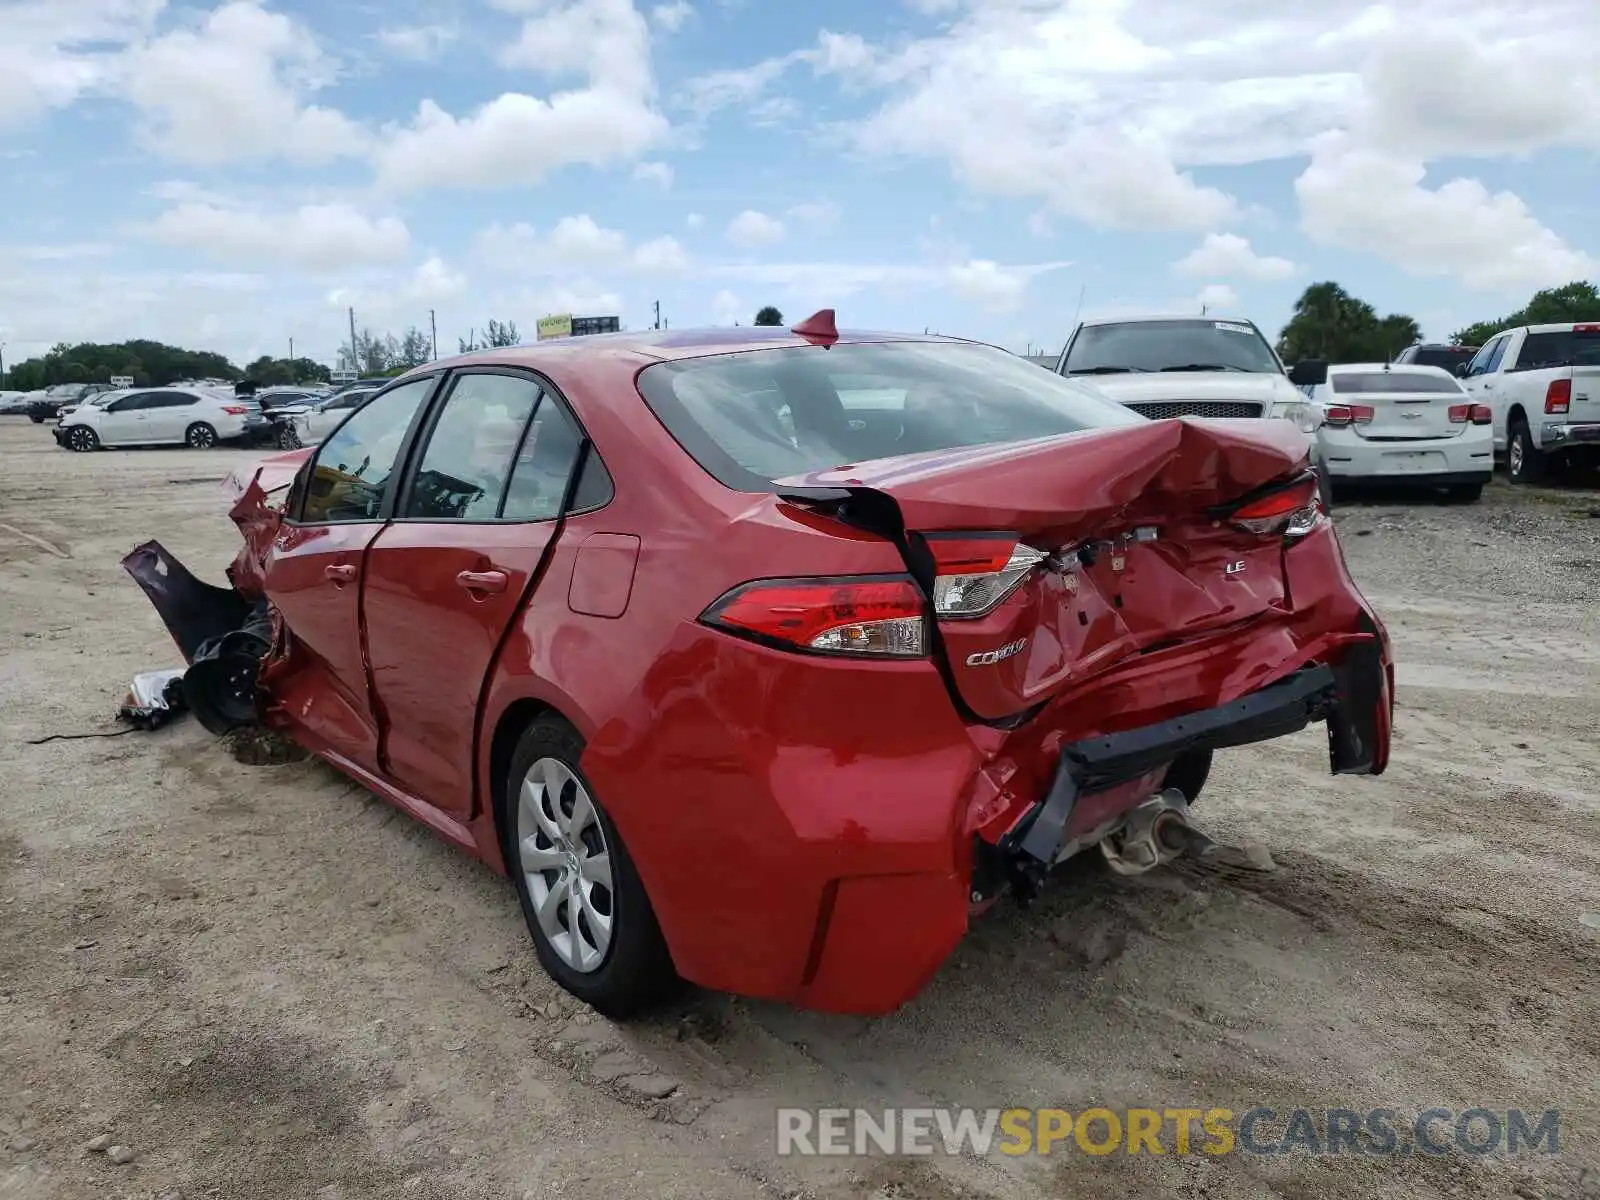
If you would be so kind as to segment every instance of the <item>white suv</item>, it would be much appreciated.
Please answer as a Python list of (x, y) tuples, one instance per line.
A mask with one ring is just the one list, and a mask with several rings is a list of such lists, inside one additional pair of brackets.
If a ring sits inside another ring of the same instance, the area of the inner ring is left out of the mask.
[(274, 428), (253, 399), (198, 388), (168, 387), (113, 392), (94, 397), (64, 417), (53, 431), (58, 444), (76, 451), (90, 451), (105, 446), (157, 445), (168, 444), (207, 449), (227, 441), (257, 441), (271, 437)]

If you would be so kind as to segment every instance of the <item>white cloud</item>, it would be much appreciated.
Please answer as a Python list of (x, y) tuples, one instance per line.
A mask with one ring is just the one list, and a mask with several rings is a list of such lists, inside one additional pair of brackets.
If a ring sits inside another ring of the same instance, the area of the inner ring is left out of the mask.
[(1229, 309), (1237, 305), (1238, 301), (1237, 293), (1226, 284), (1210, 284), (1203, 288), (1196, 299), (1196, 303), (1204, 310)]
[(208, 166), (281, 157), (303, 163), (318, 163), (364, 152), (367, 140), (362, 130), (339, 111), (307, 102), (310, 96), (332, 71), (308, 29), (283, 14), (269, 12), (249, 0), (235, 0), (209, 12), (197, 26), (177, 29), (130, 50), (123, 65), (122, 93), (146, 116), (145, 135), (158, 152), (176, 161)]
[(634, 274), (657, 275), (681, 275), (689, 266), (688, 254), (674, 238), (664, 236), (633, 246), (622, 232), (601, 227), (587, 213), (562, 218), (544, 235), (529, 224), (491, 225), (480, 232), (476, 239), (476, 256), (495, 273), (529, 276), (568, 274), (575, 271), (611, 271)]
[(812, 309), (838, 305), (839, 301), (869, 288), (906, 296), (921, 296), (931, 289), (945, 289), (990, 311), (1009, 311), (1020, 304), (1033, 277), (1071, 265), (1064, 262), (1004, 266), (988, 260), (968, 259), (940, 264), (905, 264), (813, 262), (769, 262), (708, 264), (700, 267), (701, 274), (762, 287), (797, 308)]
[(375, 36), (379, 43), (396, 57), (415, 62), (425, 62), (436, 58), (459, 38), (459, 30), (453, 25), (428, 24), (380, 29)]
[(500, 52), (501, 64), (558, 78), (570, 75), (584, 76), (593, 89), (639, 100), (649, 97), (654, 89), (650, 58), (648, 25), (630, 0), (565, 0), (559, 3), (541, 0), (498, 0), (498, 6), (513, 11), (534, 10), (523, 22), (518, 38)]
[(785, 239), (786, 231), (782, 221), (755, 210), (745, 210), (731, 220), (725, 231), (725, 237), (733, 245), (742, 249), (751, 249), (774, 245)]
[(1519, 197), (1509, 192), (1492, 193), (1475, 179), (1453, 178), (1435, 187), (1424, 186), (1424, 163), (1363, 146), (1340, 131), (1319, 140), (1310, 164), (1295, 184), (1306, 234), (1321, 243), (1372, 253), (1416, 275), (1452, 275), (1470, 288), (1488, 291), (1524, 291), (1594, 275), (1600, 268), (1594, 258), (1572, 247), (1538, 221)]
[(787, 210), (785, 214), (786, 219), (815, 232), (825, 232), (835, 227), (839, 222), (841, 215), (840, 207), (832, 202), (824, 201), (796, 205)]
[(325, 297), (326, 304), (333, 308), (355, 307), (359, 323), (384, 327), (399, 318), (415, 321), (429, 306), (458, 299), (466, 293), (468, 285), (466, 277), (437, 256), (432, 256), (404, 277), (380, 276), (360, 284), (332, 289)]
[(1029, 275), (1023, 271), (1005, 269), (988, 260), (975, 260), (969, 263), (950, 267), (948, 277), (951, 288), (959, 295), (999, 311), (1012, 311), (1019, 307), (1027, 291)]
[(1236, 235), (1211, 233), (1207, 235), (1197, 248), (1173, 265), (1178, 274), (1191, 277), (1218, 277), (1241, 278), (1259, 281), (1281, 281), (1292, 277), (1298, 269), (1291, 260), (1280, 257), (1257, 255), (1248, 239)]
[(307, 205), (288, 212), (268, 213), (187, 201), (163, 213), (143, 230), (148, 237), (168, 245), (195, 250), (227, 262), (289, 263), (313, 273), (325, 274), (353, 265), (391, 262), (404, 257), (411, 245), (406, 224), (394, 217), (372, 219), (345, 204)]
[(669, 33), (678, 31), (694, 14), (694, 7), (685, 0), (674, 0), (674, 2), (658, 4), (651, 10), (651, 18), (653, 22)]
[(146, 32), (164, 5), (164, 0), (75, 0), (71, 4), (56, 0), (7, 3), (0, 13), (0, 130), (19, 128), (51, 109), (64, 107), (104, 86), (114, 74), (116, 53)]
[(716, 293), (712, 300), (713, 323), (719, 325), (728, 325), (742, 319), (745, 307), (742, 300), (733, 292), (723, 289)]
[(458, 119), (426, 99), (409, 127), (392, 130), (377, 159), (380, 183), (401, 191), (435, 188), (490, 188), (535, 185), (559, 168), (576, 164), (605, 167), (632, 160), (666, 135), (666, 121), (640, 100), (600, 89), (557, 93), (547, 100), (519, 93), (505, 93), (465, 118)]
[(632, 173), (635, 180), (652, 181), (656, 183), (664, 190), (670, 189), (674, 179), (674, 173), (671, 166), (662, 162), (645, 162), (637, 165)]

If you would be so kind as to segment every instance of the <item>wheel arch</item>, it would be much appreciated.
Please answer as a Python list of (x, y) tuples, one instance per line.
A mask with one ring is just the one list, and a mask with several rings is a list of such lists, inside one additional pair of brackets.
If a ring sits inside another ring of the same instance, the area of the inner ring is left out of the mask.
[(501, 701), (491, 727), (486, 721), (480, 761), (484, 775), (480, 795), (487, 799), (482, 815), (488, 818), (500, 864), (509, 873), (512, 865), (507, 856), (509, 800), (506, 778), (518, 743), (526, 730), (543, 717), (556, 717), (568, 725), (587, 743), (589, 735), (585, 722), (575, 718), (572, 705), (555, 702), (544, 696), (523, 694)]

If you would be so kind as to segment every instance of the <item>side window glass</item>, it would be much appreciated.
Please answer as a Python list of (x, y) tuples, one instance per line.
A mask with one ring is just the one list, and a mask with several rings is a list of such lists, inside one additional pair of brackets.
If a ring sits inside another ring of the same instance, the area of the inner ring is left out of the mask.
[(308, 479), (301, 521), (310, 523), (333, 521), (365, 521), (376, 520), (401, 447), (415, 414), (434, 384), (432, 378), (416, 380), (384, 394), (351, 417), (319, 447)]
[(1503, 336), (1493, 341), (1491, 354), (1484, 366), (1484, 373), (1491, 373), (1497, 370), (1503, 358), (1510, 339)]
[(140, 394), (134, 394), (122, 398), (114, 402), (108, 407), (107, 411), (117, 413), (127, 413), (135, 410), (140, 399)]
[(1469, 362), (1467, 374), (1470, 377), (1480, 375), (1484, 372), (1489, 358), (1494, 351), (1496, 342), (1493, 340), (1481, 347)]
[(458, 376), (433, 426), (416, 475), (412, 481), (403, 516), (418, 520), (491, 519), (496, 518), (521, 438), (542, 393), (538, 384), (525, 378), (491, 374), (468, 374)]
[(572, 511), (587, 511), (603, 507), (614, 498), (614, 485), (609, 473), (592, 444), (581, 469), (581, 474), (573, 496)]
[(550, 520), (558, 518), (580, 445), (580, 432), (557, 404), (546, 395), (537, 409), (513, 470), (502, 513), (505, 519), (528, 521)]

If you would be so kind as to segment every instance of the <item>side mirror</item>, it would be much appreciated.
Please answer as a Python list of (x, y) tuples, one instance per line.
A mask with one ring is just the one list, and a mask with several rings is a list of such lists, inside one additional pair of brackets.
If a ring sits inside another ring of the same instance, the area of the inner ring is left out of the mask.
[(1471, 362), (1462, 362), (1456, 364), (1454, 371), (1455, 377), (1463, 379), (1468, 378)]
[(1326, 383), (1328, 374), (1328, 363), (1324, 360), (1302, 360), (1290, 368), (1288, 375), (1290, 382), (1299, 388), (1320, 386)]

